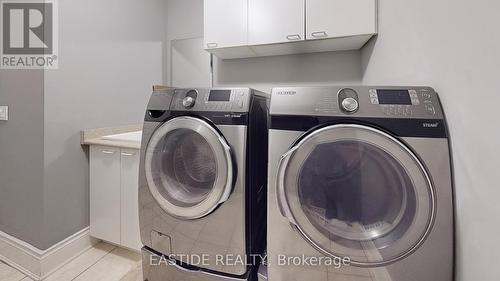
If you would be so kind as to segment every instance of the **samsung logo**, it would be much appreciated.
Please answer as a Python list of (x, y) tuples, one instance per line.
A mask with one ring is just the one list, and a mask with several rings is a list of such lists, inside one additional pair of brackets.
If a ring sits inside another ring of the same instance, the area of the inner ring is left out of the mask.
[(435, 122), (437, 123), (423, 123), (423, 127), (426, 128), (438, 128), (439, 126), (439, 122)]
[(295, 95), (298, 93), (295, 91), (281, 91), (277, 92), (277, 95), (284, 95), (288, 96)]

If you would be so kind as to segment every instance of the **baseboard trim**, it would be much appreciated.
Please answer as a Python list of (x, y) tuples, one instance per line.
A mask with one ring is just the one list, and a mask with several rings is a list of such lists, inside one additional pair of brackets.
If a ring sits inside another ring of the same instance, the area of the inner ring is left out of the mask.
[(87, 227), (60, 242), (46, 250), (41, 250), (29, 244), (10, 235), (0, 231), (0, 259), (9, 265), (15, 268), (31, 278), (35, 280), (43, 280), (49, 276), (58, 269), (84, 252), (96, 244), (99, 240), (95, 239), (90, 236), (89, 228)]

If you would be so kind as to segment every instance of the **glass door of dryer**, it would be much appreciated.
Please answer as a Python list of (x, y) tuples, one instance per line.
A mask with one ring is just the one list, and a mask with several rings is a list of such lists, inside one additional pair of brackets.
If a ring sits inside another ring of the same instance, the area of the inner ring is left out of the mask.
[(281, 210), (306, 241), (323, 254), (333, 257), (350, 257), (352, 265), (363, 267), (384, 266), (406, 257), (418, 248), (425, 240), (432, 227), (435, 215), (435, 193), (430, 179), (424, 167), (414, 153), (398, 140), (379, 130), (359, 125), (334, 125), (314, 131), (302, 139), (282, 157), (279, 168), (278, 183), (278, 199)]
[(167, 122), (158, 128), (152, 136), (146, 150), (145, 163), (145, 172), (149, 188), (154, 198), (167, 214), (183, 219), (196, 219), (208, 215), (220, 204), (227, 200), (232, 190), (233, 176), (233, 167), (230, 148), (226, 141), (217, 130), (205, 121), (197, 118), (189, 117), (178, 117)]

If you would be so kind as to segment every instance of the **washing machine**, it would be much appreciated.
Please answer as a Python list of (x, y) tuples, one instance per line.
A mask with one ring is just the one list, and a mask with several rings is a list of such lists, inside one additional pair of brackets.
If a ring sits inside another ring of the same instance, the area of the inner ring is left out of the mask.
[[(149, 103), (144, 122), (140, 169), (139, 192), (141, 238), (144, 246), (143, 255), (164, 257), (175, 262), (177, 266), (148, 268), (146, 263), (143, 272), (152, 272), (153, 276), (159, 276), (166, 272), (178, 271), (182, 274), (197, 272), (202, 276), (216, 276), (230, 280), (246, 278), (253, 267), (254, 257), (260, 254), (265, 246), (267, 183), (267, 148), (269, 95), (249, 88), (231, 88), (201, 89), (171, 89), (164, 93), (154, 94)], [(149, 281), (160, 280), (149, 277)]]
[(270, 281), (292, 280), (409, 281), (452, 281), (454, 254), (454, 213), (449, 141), (444, 113), (437, 93), (430, 87), (356, 87), (279, 88), (272, 91), (270, 113), (268, 195), (268, 277)]

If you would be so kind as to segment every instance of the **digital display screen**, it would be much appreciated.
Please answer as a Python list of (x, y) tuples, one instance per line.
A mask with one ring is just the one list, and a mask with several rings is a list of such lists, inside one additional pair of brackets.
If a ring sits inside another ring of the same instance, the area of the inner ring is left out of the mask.
[(379, 104), (402, 105), (412, 105), (412, 103), (410, 95), (408, 90), (396, 90), (390, 89), (392, 90), (377, 90), (378, 100), (379, 100)]
[(231, 97), (231, 90), (211, 90), (209, 96), (209, 101), (218, 102), (229, 102)]

